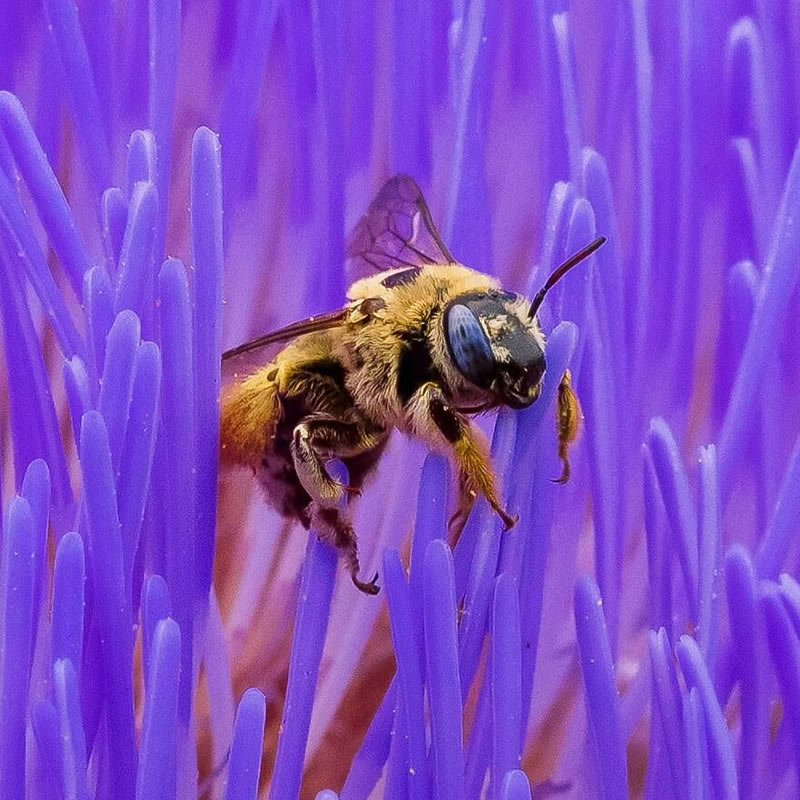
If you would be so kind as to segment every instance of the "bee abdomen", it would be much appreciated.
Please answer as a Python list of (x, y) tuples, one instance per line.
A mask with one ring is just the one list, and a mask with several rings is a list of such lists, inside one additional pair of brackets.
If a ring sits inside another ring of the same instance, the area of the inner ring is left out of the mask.
[(307, 527), (309, 496), (300, 483), (294, 468), (288, 449), (279, 445), (276, 452), (266, 452), (262, 459), (262, 467), (259, 473), (259, 479), (269, 501), (279, 512), (282, 516), (297, 518)]
[(281, 415), (281, 402), (276, 381), (276, 371), (273, 365), (262, 369), (230, 388), (223, 398), (220, 417), (221, 453), (223, 461), (249, 466), (255, 470), (260, 466), (264, 452), (269, 448)]

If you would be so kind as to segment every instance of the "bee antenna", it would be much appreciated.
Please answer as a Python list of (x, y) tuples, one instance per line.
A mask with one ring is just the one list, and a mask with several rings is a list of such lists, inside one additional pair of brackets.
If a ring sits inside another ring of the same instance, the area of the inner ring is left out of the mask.
[(569, 271), (600, 248), (607, 240), (607, 236), (599, 236), (586, 246), (573, 255), (556, 268), (548, 278), (544, 285), (536, 294), (531, 304), (528, 314), (530, 319), (534, 318), (548, 291)]

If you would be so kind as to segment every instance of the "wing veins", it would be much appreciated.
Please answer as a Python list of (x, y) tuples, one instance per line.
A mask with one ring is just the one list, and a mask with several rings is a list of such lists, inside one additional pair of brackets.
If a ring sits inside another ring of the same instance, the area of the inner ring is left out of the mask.
[(455, 261), (447, 246), (446, 246), (434, 224), (430, 210), (421, 192), (416, 201), (417, 207), (422, 215), (423, 221), (428, 232), (432, 237), (442, 253), (450, 263), (454, 263)]
[[(406, 247), (416, 254), (427, 264), (435, 264), (436, 262), (427, 254), (405, 239), (398, 233), (393, 228), (389, 228), (388, 231), (393, 235)], [(407, 264), (410, 266), (418, 266), (414, 264)]]
[[(355, 272), (351, 274), (352, 278), (365, 276), (358, 272), (359, 266), (380, 271), (391, 268), (395, 265), (411, 267), (430, 265), (446, 265), (456, 262), (436, 228), (429, 208), (416, 182), (408, 175), (398, 174), (388, 180), (380, 190), (364, 215), (348, 237), (347, 254)], [(410, 232), (406, 236), (405, 229), (406, 223), (410, 224)]]
[(352, 306), (338, 311), (313, 317), (293, 323), (264, 335), (248, 341), (223, 353), (221, 360), (225, 361), (229, 359), (271, 344), (287, 341), (304, 334), (318, 332), (338, 327), (346, 321), (352, 310)]

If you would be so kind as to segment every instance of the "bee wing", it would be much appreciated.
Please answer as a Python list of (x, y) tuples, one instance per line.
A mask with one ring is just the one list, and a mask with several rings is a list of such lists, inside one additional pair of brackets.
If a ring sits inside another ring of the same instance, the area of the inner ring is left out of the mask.
[(307, 333), (317, 332), (339, 326), (345, 322), (350, 313), (351, 308), (346, 308), (331, 312), (314, 316), (293, 323), (264, 335), (256, 338), (223, 352), (221, 360), (226, 361), (247, 354), (252, 354), (257, 350), (263, 350), (274, 344), (285, 342)]
[(365, 321), (376, 311), (385, 305), (384, 301), (378, 298), (367, 298), (333, 311), (317, 315), (298, 321), (225, 351), (222, 355), (223, 365), (233, 362), (246, 355), (250, 361), (265, 363), (273, 345), (290, 341), (302, 335), (340, 327), (349, 323), (356, 323)]
[(386, 270), (403, 266), (417, 267), (429, 264), (447, 264), (455, 261), (434, 225), (430, 210), (417, 184), (410, 176), (401, 174), (393, 177), (386, 182), (348, 238), (346, 249), (352, 278), (361, 277), (373, 270)]

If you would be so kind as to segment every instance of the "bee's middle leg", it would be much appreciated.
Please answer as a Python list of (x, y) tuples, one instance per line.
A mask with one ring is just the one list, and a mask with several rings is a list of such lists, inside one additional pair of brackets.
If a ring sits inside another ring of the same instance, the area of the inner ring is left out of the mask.
[(325, 464), (327, 459), (353, 455), (372, 449), (381, 438), (364, 423), (343, 421), (328, 415), (315, 414), (307, 417), (294, 428), (291, 450), (296, 473), (301, 484), (311, 498), (323, 507), (333, 508), (339, 504), (347, 493), (360, 494), (360, 490), (343, 484), (331, 476)]
[[(297, 478), (312, 500), (309, 506), (310, 524), (322, 540), (335, 546), (345, 560), (353, 582), (360, 591), (373, 595), (378, 593), (377, 574), (369, 581), (362, 581), (359, 577), (360, 569), (356, 534), (345, 514), (338, 506), (346, 493), (360, 490), (342, 484), (330, 475), (325, 464), (326, 459), (337, 457), (347, 458), (366, 454), (384, 444), (385, 432), (365, 422), (347, 422), (328, 415), (314, 414), (306, 418), (295, 427), (292, 444), (292, 454)], [(364, 477), (359, 472), (355, 477), (358, 486)]]

